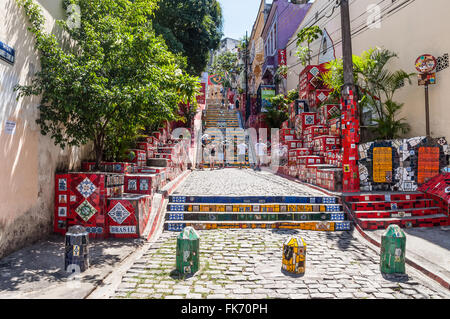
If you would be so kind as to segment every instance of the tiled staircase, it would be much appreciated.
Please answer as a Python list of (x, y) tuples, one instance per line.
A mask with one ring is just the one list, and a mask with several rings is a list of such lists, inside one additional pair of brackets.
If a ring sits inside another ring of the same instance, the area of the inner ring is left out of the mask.
[[(245, 133), (240, 124), (239, 118), (237, 110), (230, 110), (226, 107), (221, 107), (220, 102), (213, 102), (209, 104), (204, 116), (205, 116), (204, 124), (205, 122), (204, 132), (211, 136), (211, 139), (213, 143), (221, 137), (224, 139), (228, 138), (227, 135), (227, 130), (231, 134), (231, 138), (235, 140), (234, 143), (233, 157), (231, 159), (227, 154), (226, 163), (226, 167), (237, 167), (241, 165), (244, 167), (249, 167), (249, 155), (247, 151), (244, 163), (240, 163), (237, 154), (237, 141), (246, 140)], [(205, 158), (203, 164), (204, 167), (210, 167), (209, 158)]]
[(349, 230), (351, 226), (344, 213), (338, 197), (295, 197), (273, 196), (236, 197), (218, 196), (170, 196), (166, 215), (165, 230), (174, 231), (179, 231), (188, 225), (198, 229), (243, 228), (290, 229), (301, 229), (319, 231), (332, 231)]
[(394, 224), (404, 228), (444, 226), (447, 222), (447, 215), (443, 214), (441, 209), (433, 199), (429, 198), (426, 194), (419, 192), (409, 192), (411, 193), (361, 194), (348, 194), (344, 195), (344, 209), (347, 210), (352, 219), (363, 229), (371, 230), (382, 229), (386, 229), (389, 225)]

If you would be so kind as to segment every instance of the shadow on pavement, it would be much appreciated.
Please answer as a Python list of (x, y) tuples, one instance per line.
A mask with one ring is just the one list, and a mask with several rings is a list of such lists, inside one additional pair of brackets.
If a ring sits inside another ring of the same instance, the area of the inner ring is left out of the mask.
[(338, 247), (341, 251), (345, 251), (349, 249), (351, 247), (353, 247), (352, 242), (360, 242), (353, 236), (354, 228), (352, 225), (351, 230), (347, 231), (326, 232), (326, 235), (327, 239), (331, 239), (335, 240), (337, 238), (336, 242)]
[(450, 228), (433, 227), (431, 228), (418, 228), (402, 229), (408, 237), (410, 235), (417, 237), (434, 244), (450, 251)]
[[(11, 292), (24, 290), (25, 292), (36, 291), (47, 288), (52, 285), (65, 282), (71, 274), (64, 271), (64, 260), (65, 242), (64, 237), (53, 235), (46, 240), (42, 241), (13, 253), (10, 255), (0, 259), (0, 292)], [(90, 268), (81, 274), (84, 282), (95, 282), (101, 279), (101, 273), (93, 273), (92, 270), (97, 270), (107, 267), (111, 267), (123, 260), (130, 252), (135, 250), (141, 243), (141, 240), (119, 239), (109, 239), (105, 240), (90, 240), (89, 247)]]
[(410, 279), (410, 277), (406, 274), (387, 274), (381, 273), (382, 276), (385, 280), (393, 282), (401, 283), (405, 283), (409, 281)]

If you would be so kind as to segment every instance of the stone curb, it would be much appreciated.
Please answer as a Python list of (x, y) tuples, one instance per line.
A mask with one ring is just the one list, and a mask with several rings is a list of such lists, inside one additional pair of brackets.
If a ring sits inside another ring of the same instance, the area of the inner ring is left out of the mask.
[[(426, 266), (420, 265), (418, 261), (413, 259), (410, 257), (406, 257), (405, 260), (407, 264), (414, 268), (435, 281), (445, 288), (450, 290), (450, 283), (437, 274), (432, 270), (426, 268)], [(373, 245), (379, 248), (381, 247), (381, 243), (376, 239), (372, 236), (365, 232), (354, 220), (352, 215), (349, 211), (348, 207), (343, 203), (344, 210), (347, 214), (352, 220), (355, 228), (362, 237)], [(412, 254), (410, 251), (408, 254)]]
[(162, 195), (160, 203), (160, 205), (157, 212), (151, 229), (146, 238), (148, 242), (154, 234), (155, 231), (157, 227), (156, 227), (160, 220), (160, 219), (164, 205), (165, 200), (168, 198), (179, 185), (191, 172), (190, 170), (189, 170), (179, 177), (174, 181), (173, 180), (172, 185), (168, 185), (161, 191)]

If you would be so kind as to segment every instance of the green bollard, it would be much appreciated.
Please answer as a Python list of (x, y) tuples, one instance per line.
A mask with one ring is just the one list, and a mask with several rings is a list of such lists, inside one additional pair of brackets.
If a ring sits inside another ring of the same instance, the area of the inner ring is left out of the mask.
[(197, 272), (199, 268), (199, 236), (195, 230), (191, 227), (185, 227), (182, 231), (177, 238), (176, 257), (176, 268), (179, 273), (184, 275), (189, 274), (193, 274)]
[(404, 233), (398, 225), (390, 225), (382, 236), (381, 246), (380, 261), (380, 269), (382, 273), (387, 274), (395, 274), (393, 273), (401, 274), (405, 274), (405, 261), (406, 241), (406, 237)]

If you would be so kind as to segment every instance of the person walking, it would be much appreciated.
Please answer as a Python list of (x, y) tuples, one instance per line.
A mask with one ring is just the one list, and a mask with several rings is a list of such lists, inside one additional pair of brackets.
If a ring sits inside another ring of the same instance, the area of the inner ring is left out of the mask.
[(212, 170), (215, 168), (215, 164), (216, 148), (215, 143), (210, 143), (210, 170)]
[(200, 170), (202, 170), (204, 169), (205, 159), (205, 149), (207, 145), (209, 140), (209, 135), (207, 134), (203, 134), (201, 138), (202, 150), (202, 154)]
[(265, 156), (267, 148), (267, 146), (264, 142), (263, 144), (261, 137), (258, 143), (255, 145), (256, 153), (256, 170), (261, 171), (261, 165), (265, 163)]
[(248, 147), (246, 143), (243, 141), (238, 145), (237, 146), (238, 155), (239, 169), (242, 169), (242, 165), (245, 161), (246, 151)]
[(225, 168), (225, 141), (219, 143), (217, 152), (218, 156), (218, 162), (219, 168)]

